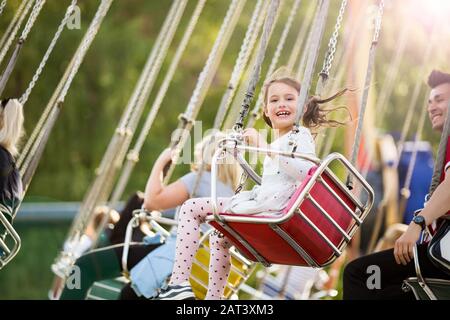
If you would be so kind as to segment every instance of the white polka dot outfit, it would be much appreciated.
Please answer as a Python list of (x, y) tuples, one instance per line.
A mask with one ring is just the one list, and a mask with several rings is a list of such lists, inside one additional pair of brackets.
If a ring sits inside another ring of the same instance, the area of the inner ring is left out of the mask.
[[(225, 211), (242, 214), (255, 214), (263, 212), (279, 212), (284, 209), (291, 196), (300, 183), (306, 176), (313, 163), (304, 160), (288, 157), (274, 155), (273, 157), (266, 156), (264, 162), (262, 181), (260, 186), (255, 186), (251, 191), (244, 191), (233, 197)], [(299, 133), (295, 136), (297, 144), (297, 152), (315, 156), (315, 145), (309, 129), (301, 126)], [(289, 144), (289, 134), (285, 134), (270, 145), (270, 149), (276, 150), (289, 151), (293, 149)]]
[[(257, 186), (250, 191), (244, 191), (230, 198), (218, 198), (219, 212), (227, 212), (251, 214), (266, 212), (279, 212), (285, 207), (291, 196), (300, 183), (306, 176), (313, 164), (307, 161), (292, 158), (275, 156), (271, 157), (265, 157), (261, 186)], [(195, 198), (187, 201), (182, 205), (179, 211), (175, 262), (170, 284), (175, 285), (189, 280), (193, 260), (199, 246), (200, 224), (204, 223), (206, 215), (212, 212), (211, 198)], [(209, 285), (206, 299), (221, 299), (225, 287), (231, 265), (229, 251), (230, 244), (226, 238), (220, 237), (217, 233), (213, 233), (210, 238), (211, 253), (209, 271)], [(297, 152), (315, 155), (315, 148), (313, 139), (308, 129), (301, 127), (297, 139)], [(290, 151), (293, 147), (288, 144), (289, 134), (285, 134), (270, 145), (270, 149)]]

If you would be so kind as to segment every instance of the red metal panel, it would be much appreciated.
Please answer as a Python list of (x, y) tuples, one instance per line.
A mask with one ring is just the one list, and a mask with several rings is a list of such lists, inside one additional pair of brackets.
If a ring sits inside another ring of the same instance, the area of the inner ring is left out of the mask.
[[(229, 222), (230, 227), (234, 229), (241, 237), (251, 244), (254, 249), (270, 263), (305, 266), (307, 265), (303, 258), (283, 239), (266, 224), (261, 224), (237, 222)], [(295, 241), (299, 245), (320, 265), (326, 265), (335, 255), (333, 250), (307, 222), (296, 213), (292, 218), (280, 225)], [(347, 234), (354, 224), (352, 216), (326, 188), (321, 182), (316, 182), (310, 192), (311, 195), (320, 205), (337, 223)], [(310, 200), (306, 199), (300, 205), (300, 209), (331, 241), (337, 248), (345, 240), (338, 230), (316, 207)], [(353, 202), (333, 181), (326, 173), (322, 173), (322, 178), (347, 205), (354, 212), (356, 207)], [(256, 261), (255, 257), (240, 243), (214, 221), (210, 223), (230, 239), (240, 251), (250, 259)], [(309, 175), (292, 197), (283, 213), (287, 213), (311, 177), (314, 171), (310, 171)], [(223, 216), (255, 217), (255, 215), (238, 215), (223, 213)], [(257, 217), (271, 217), (262, 214)]]

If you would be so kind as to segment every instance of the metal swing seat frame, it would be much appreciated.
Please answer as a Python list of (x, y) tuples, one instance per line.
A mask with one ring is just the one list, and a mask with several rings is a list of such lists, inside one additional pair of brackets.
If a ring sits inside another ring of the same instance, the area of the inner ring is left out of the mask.
[[(262, 263), (266, 267), (275, 264), (306, 266), (320, 268), (330, 265), (339, 257), (369, 212), (374, 202), (374, 193), (371, 187), (348, 160), (342, 155), (338, 153), (332, 153), (322, 160), (305, 154), (265, 149), (241, 145), (239, 138), (231, 137), (223, 140), (220, 147), (216, 151), (212, 160), (212, 178), (211, 191), (213, 212), (207, 216), (206, 221), (225, 235), (248, 260)], [(285, 209), (277, 215), (262, 214), (252, 215), (224, 213), (218, 213), (217, 186), (217, 166), (222, 154), (227, 152), (233, 155), (245, 171), (256, 183), (261, 184), (261, 179), (241, 154), (245, 151), (276, 155), (301, 159), (310, 161), (316, 165), (294, 194)], [(330, 166), (335, 163), (345, 168), (350, 178), (357, 183), (357, 189), (352, 190), (332, 171)], [(365, 194), (365, 200), (358, 199), (361, 194)]]
[(426, 278), (422, 275), (417, 248), (417, 244), (413, 247), (414, 264), (416, 273), (416, 277), (410, 277), (403, 281), (402, 289), (406, 292), (412, 291), (417, 301), (418, 300), (450, 300), (450, 280), (444, 279), (430, 278)]
[[(160, 212), (156, 211), (149, 212), (142, 208), (133, 211), (133, 217), (129, 222), (127, 226), (121, 263), (124, 277), (129, 279), (128, 257), (130, 245), (134, 228), (138, 227), (140, 221), (147, 221), (151, 226), (153, 230), (160, 234), (163, 238), (167, 238), (171, 236), (170, 232), (161, 226), (164, 225), (175, 226), (179, 223), (173, 219), (162, 217)], [(215, 229), (211, 228), (203, 233), (199, 241), (200, 245), (199, 249), (196, 254), (194, 260), (190, 280), (194, 293), (198, 299), (204, 299), (208, 286), (209, 246), (208, 242), (209, 236)], [(255, 265), (239, 253), (235, 247), (230, 248), (231, 260), (232, 261), (230, 273), (224, 293), (224, 298), (232, 299), (237, 297), (237, 293), (241, 285), (248, 280), (254, 269)]]
[(0, 271), (4, 267), (16, 256), (19, 251), (21, 247), (21, 239), (19, 235), (11, 224), (6, 217), (3, 212), (0, 212), (0, 225), (5, 229), (6, 233), (5, 232), (6, 237), (4, 239), (0, 234)]

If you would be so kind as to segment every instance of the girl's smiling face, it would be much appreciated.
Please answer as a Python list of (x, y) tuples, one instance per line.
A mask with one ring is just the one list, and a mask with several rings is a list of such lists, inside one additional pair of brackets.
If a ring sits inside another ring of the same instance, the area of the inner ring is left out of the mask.
[(264, 108), (264, 112), (266, 116), (270, 121), (273, 129), (279, 130), (281, 135), (291, 130), (295, 121), (298, 95), (299, 93), (297, 89), (283, 82), (273, 82), (267, 89), (267, 97), (266, 104)]

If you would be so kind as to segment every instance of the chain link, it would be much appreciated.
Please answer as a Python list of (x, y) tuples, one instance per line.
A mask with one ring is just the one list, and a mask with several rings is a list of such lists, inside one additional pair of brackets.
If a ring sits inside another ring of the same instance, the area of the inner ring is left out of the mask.
[[(267, 81), (272, 74), (274, 73), (283, 49), (284, 49), (286, 40), (293, 23), (295, 16), (298, 12), (301, 0), (296, 0), (291, 8), (289, 16), (283, 30), (278, 43), (265, 77), (264, 81)], [(263, 97), (264, 90), (260, 90), (256, 103), (252, 112), (252, 117), (250, 121), (249, 119), (248, 127), (253, 127), (254, 121), (256, 121), (260, 115), (260, 110), (263, 104), (264, 96)]]
[(102, 2), (92, 24), (92, 28), (90, 28), (86, 37), (84, 40), (72, 70), (61, 92), (58, 100), (63, 102), (66, 95), (69, 89), (73, 79), (78, 71), (82, 61), (83, 61), (84, 57), (92, 42), (99, 30), (102, 21), (108, 11), (110, 6), (111, 6), (112, 0), (102, 0)]
[(384, 8), (385, 4), (384, 0), (380, 0), (378, 9), (378, 13), (375, 22), (375, 28), (373, 40), (374, 43), (378, 42), (381, 28), (383, 13), (384, 15)]
[(336, 50), (338, 37), (339, 37), (339, 32), (347, 4), (347, 0), (343, 0), (341, 4), (341, 5), (334, 29), (334, 31), (329, 41), (327, 54), (321, 71), (320, 74), (328, 77), (332, 64)]
[(20, 37), (20, 39), (24, 40), (26, 39), (38, 16), (42, 8), (46, 1), (47, 0), (36, 0), (36, 1), (33, 8), (29, 18), (24, 28)]
[(241, 192), (243, 188), (246, 183), (248, 178), (248, 174), (245, 172), (243, 172), (240, 177), (240, 180), (238, 185), (235, 191), (235, 194), (237, 194)]
[(264, 17), (266, 14), (268, 6), (267, 7), (268, 2), (262, 3), (264, 1), (258, 0), (257, 4), (252, 15), (251, 21), (248, 26), (246, 33), (233, 69), (232, 74), (225, 93), (224, 94), (215, 117), (213, 127), (218, 129), (222, 128), (224, 123), (226, 114), (229, 109), (231, 104), (240, 80), (249, 61), (251, 53), (254, 47), (264, 21)]
[(1, 15), (6, 5), (7, 1), (5, 0), (3, 0), (0, 5), (0, 15)]
[(25, 92), (19, 100), (23, 106), (26, 102), (30, 94), (41, 74), (59, 38), (63, 30), (72, 14), (77, 3), (77, 0), (72, 0), (71, 4), (68, 8), (65, 15), (58, 28), (46, 52), (31, 81), (28, 87)]
[(17, 13), (17, 20), (15, 24), (9, 34), (4, 44), (1, 48), (0, 55), (0, 64), (2, 63), (11, 46), (22, 23), (31, 8), (33, 2), (34, 1), (30, 0), (27, 2), (24, 0), (19, 8), (18, 12)]

